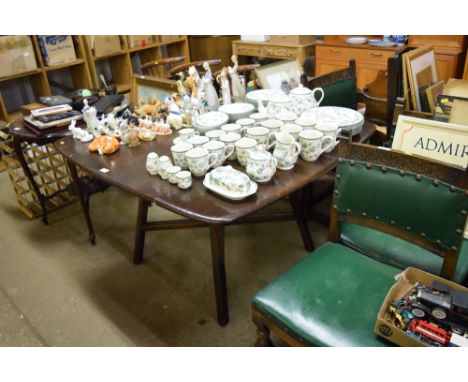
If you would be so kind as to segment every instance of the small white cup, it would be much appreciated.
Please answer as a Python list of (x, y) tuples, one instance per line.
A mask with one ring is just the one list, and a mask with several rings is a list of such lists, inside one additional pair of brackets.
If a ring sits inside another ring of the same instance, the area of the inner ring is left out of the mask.
[(299, 133), (300, 141), (302, 147), (300, 155), (303, 160), (311, 162), (317, 160), (321, 154), (329, 149), (334, 147), (335, 138), (328, 136), (324, 136), (324, 134), (318, 130), (308, 129), (309, 130), (304, 130)]
[(224, 130), (220, 129), (215, 129), (206, 132), (205, 135), (207, 137), (211, 140), (219, 140), (220, 137), (226, 133)]
[[(220, 141), (225, 143), (226, 145), (230, 144), (234, 145), (235, 143), (236, 142), (241, 139), (241, 135), (237, 133), (228, 133), (220, 137)], [(226, 159), (231, 160), (236, 160), (237, 158), (235, 147), (233, 153)]]
[(183, 169), (187, 169), (188, 167), (187, 161), (185, 156), (186, 152), (192, 149), (193, 149), (193, 145), (190, 144), (185, 142), (183, 142), (172, 146), (171, 148), (172, 156), (173, 156), (175, 165), (179, 166)]
[(150, 152), (147, 156), (146, 167), (146, 169), (150, 175), (157, 175), (158, 173), (158, 166), (159, 158), (158, 154), (154, 152)]
[(256, 121), (254, 119), (248, 118), (242, 118), (235, 121), (237, 122), (234, 122), (242, 127), (240, 128), (244, 128), (246, 129), (251, 127), (255, 125)]
[(294, 137), (296, 141), (299, 140), (299, 134), (303, 129), (303, 127), (295, 124), (284, 124), (280, 129), (281, 133), (282, 132), (288, 133)]
[(225, 131), (227, 133), (236, 133), (241, 135), (245, 128), (242, 128), (242, 126), (236, 123), (229, 123), (231, 124), (226, 124), (221, 127), (221, 130)]
[(176, 174), (177, 184), (178, 187), (183, 190), (190, 188), (192, 184), (192, 180), (191, 173), (188, 171), (181, 171)]
[(316, 123), (317, 122), (313, 119), (308, 117), (302, 116), (297, 119), (296, 119), (294, 123), (297, 125), (301, 126), (303, 129), (303, 130), (312, 129), (315, 127)]
[(266, 113), (258, 112), (249, 115), (249, 118), (254, 120), (256, 123), (260, 123), (268, 119), (268, 117)]
[(192, 137), (196, 135), (199, 135), (198, 131), (196, 131), (192, 128), (186, 128), (179, 130), (179, 136), (181, 139), (181, 141), (185, 142)]
[(254, 126), (256, 127), (251, 127), (247, 129), (246, 133), (246, 137), (249, 138), (256, 140), (258, 144), (265, 144), (268, 149), (270, 148), (272, 144), (270, 143), (274, 141), (274, 133), (269, 131), (269, 129), (262, 126)]
[(201, 147), (197, 147), (185, 153), (190, 171), (194, 176), (199, 177), (203, 176), (210, 168), (214, 166), (218, 159), (218, 154), (211, 153), (206, 149)]
[(254, 139), (246, 137), (244, 137), (235, 142), (235, 147), (237, 158), (240, 164), (245, 167), (247, 165), (247, 161), (249, 157), (249, 152), (255, 148), (258, 144), (258, 142)]
[(333, 146), (323, 151), (327, 152), (331, 152), (334, 148), (339, 142), (338, 138), (341, 133), (341, 129), (342, 130), (336, 122), (330, 122), (326, 123), (317, 123), (315, 127), (316, 130), (322, 132), (324, 136), (329, 136), (333, 138), (335, 142)]
[(279, 132), (281, 127), (284, 125), (284, 122), (280, 120), (276, 119), (268, 119), (261, 122), (261, 126), (266, 128), (271, 132)]
[(162, 179), (167, 179), (168, 177), (167, 172), (166, 172), (168, 167), (172, 165), (170, 158), (167, 156), (161, 156), (159, 159), (158, 170), (159, 174)]
[(182, 170), (180, 166), (169, 166), (166, 170), (167, 176), (168, 174), (168, 179), (171, 184), (177, 184), (177, 180), (176, 175), (178, 173)]
[(206, 149), (211, 153), (214, 153), (218, 155), (218, 159), (213, 166), (214, 168), (217, 167), (221, 166), (227, 158), (228, 157), (234, 152), (234, 145), (232, 144), (227, 144), (227, 145), (223, 142), (214, 140), (207, 143), (202, 147)]
[(187, 143), (192, 144), (194, 148), (201, 147), (210, 140), (207, 136), (193, 135), (195, 136), (193, 136), (187, 140)]

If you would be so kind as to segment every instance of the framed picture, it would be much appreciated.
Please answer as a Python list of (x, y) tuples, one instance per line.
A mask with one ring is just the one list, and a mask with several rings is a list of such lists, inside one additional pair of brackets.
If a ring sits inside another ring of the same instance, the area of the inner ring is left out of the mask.
[(450, 164), (466, 168), (468, 164), (468, 126), (457, 124), (400, 115), (398, 120), (392, 145), (392, 149), (400, 150), (407, 153), (424, 157)]
[(433, 114), (434, 114), (436, 106), (437, 101), (437, 97), (443, 92), (445, 83), (443, 82), (445, 81), (438, 81), (438, 82), (426, 88), (426, 95), (428, 102), (429, 107), (429, 111)]
[(404, 64), (406, 67), (406, 73), (409, 84), (411, 95), (411, 99), (414, 110), (421, 111), (430, 111), (427, 96), (426, 89), (438, 82), (438, 77), (433, 48), (431, 47), (421, 47), (404, 54)]
[(294, 60), (290, 60), (286, 61), (281, 61), (259, 67), (255, 69), (257, 78), (258, 78), (263, 89), (277, 89), (285, 91), (287, 94), (292, 89), (296, 87), (301, 83), (300, 80), (303, 71), (298, 61)]
[(164, 101), (164, 98), (173, 93), (178, 91), (176, 81), (162, 78), (148, 76), (138, 75), (133, 75), (132, 92), (132, 101), (133, 105), (137, 105), (141, 101), (145, 102), (149, 102), (155, 97), (161, 101)]

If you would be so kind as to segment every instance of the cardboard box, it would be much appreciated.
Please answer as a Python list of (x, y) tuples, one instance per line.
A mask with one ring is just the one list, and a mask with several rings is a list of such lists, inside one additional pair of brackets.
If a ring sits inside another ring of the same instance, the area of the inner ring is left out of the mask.
[(146, 47), (144, 46), (150, 45), (154, 42), (153, 37), (152, 35), (128, 35), (127, 38), (128, 47), (131, 48)]
[(90, 35), (88, 37), (90, 46), (94, 53), (94, 57), (100, 57), (110, 55), (114, 53), (120, 52), (122, 50), (121, 43), (119, 35)]
[(0, 77), (6, 77), (30, 71), (37, 69), (37, 65), (33, 47), (31, 40), (29, 36), (0, 36)]
[(312, 35), (272, 35), (270, 39), (270, 43), (275, 43), (289, 45), (304, 45), (312, 43), (316, 41), (316, 37)]
[(395, 326), (390, 319), (387, 308), (392, 301), (401, 299), (404, 296), (413, 288), (416, 282), (428, 287), (430, 287), (433, 281), (438, 281), (455, 289), (461, 291), (468, 291), (468, 289), (458, 284), (415, 268), (410, 267), (398, 275), (397, 282), (392, 286), (387, 294), (383, 303), (378, 313), (377, 320), (373, 331), (378, 335), (400, 346), (413, 347), (430, 346), (409, 335), (404, 331)]
[(38, 35), (37, 38), (41, 52), (41, 55), (45, 66), (51, 66), (65, 63), (75, 61), (76, 57), (75, 50), (72, 37), (71, 35)]
[(241, 40), (244, 41), (261, 42), (265, 42), (270, 40), (271, 36), (269, 35), (241, 35)]

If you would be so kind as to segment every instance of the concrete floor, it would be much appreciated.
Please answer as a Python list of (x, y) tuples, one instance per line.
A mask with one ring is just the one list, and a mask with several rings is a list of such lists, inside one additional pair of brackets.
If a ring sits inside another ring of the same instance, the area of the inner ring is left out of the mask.
[[(87, 241), (87, 231), (78, 202), (49, 214), (49, 227), (37, 219), (30, 221), (19, 210), (6, 172), (0, 174), (0, 346), (251, 346), (255, 338), (255, 329), (250, 317), (250, 300), (253, 294), (291, 265), (306, 255), (295, 222), (272, 223), (227, 227), (226, 232), (226, 265), (230, 313), (230, 323), (222, 329), (216, 321), (208, 230), (202, 228), (148, 233), (145, 248), (145, 261), (137, 267), (131, 263), (137, 202), (136, 198), (113, 188), (92, 197), (91, 204), (92, 217), (97, 235), (97, 245), (93, 246)], [(311, 223), (315, 245), (321, 244), (325, 240), (326, 228)], [(166, 218), (177, 216), (157, 207), (151, 207), (150, 217)], [(286, 203), (278, 203), (273, 209), (290, 208)]]

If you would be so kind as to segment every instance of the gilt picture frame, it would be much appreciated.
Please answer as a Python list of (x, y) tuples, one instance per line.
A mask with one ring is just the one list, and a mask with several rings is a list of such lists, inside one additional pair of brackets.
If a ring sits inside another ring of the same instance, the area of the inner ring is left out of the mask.
[(255, 69), (256, 75), (263, 89), (274, 89), (283, 90), (287, 93), (293, 88), (299, 86), (301, 76), (303, 73), (303, 69), (297, 60), (285, 60), (258, 67)]
[(163, 78), (148, 76), (139, 75), (135, 74), (132, 80), (132, 104), (137, 105), (140, 101), (145, 102), (150, 102), (152, 97), (155, 97), (161, 101), (166, 97), (171, 94), (178, 91), (177, 85), (176, 81)]

